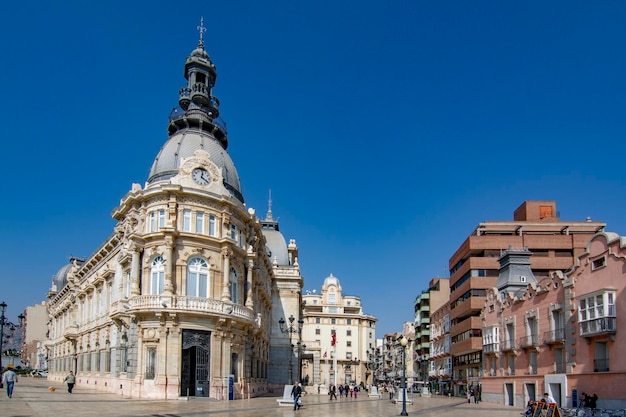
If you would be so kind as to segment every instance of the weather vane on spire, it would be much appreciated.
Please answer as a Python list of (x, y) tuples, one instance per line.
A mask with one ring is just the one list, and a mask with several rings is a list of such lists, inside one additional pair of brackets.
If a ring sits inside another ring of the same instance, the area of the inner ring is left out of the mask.
[(197, 26), (197, 30), (199, 31), (199, 47), (204, 48), (203, 34), (207, 31), (206, 27), (204, 27), (203, 22), (203, 17), (201, 17), (201, 22), (199, 26)]

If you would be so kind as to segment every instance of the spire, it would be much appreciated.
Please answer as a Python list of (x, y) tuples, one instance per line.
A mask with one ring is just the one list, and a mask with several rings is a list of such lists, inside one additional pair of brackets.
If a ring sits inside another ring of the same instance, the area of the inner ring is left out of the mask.
[(225, 150), (228, 144), (226, 125), (223, 120), (219, 118), (219, 100), (212, 94), (212, 90), (215, 85), (217, 74), (216, 69), (205, 49), (204, 35), (207, 31), (202, 17), (197, 28), (199, 35), (198, 47), (187, 57), (184, 68), (184, 76), (187, 81), (187, 85), (179, 90), (179, 107), (174, 109), (170, 115), (170, 123), (167, 129), (170, 135), (180, 130), (190, 128), (203, 130), (212, 134), (221, 144)]
[(263, 228), (268, 229), (273, 229), (279, 232), (279, 228), (278, 221), (273, 219), (272, 208), (271, 188), (269, 191), (268, 210), (266, 217), (261, 223)]
[(266, 220), (270, 221), (273, 220), (272, 211), (272, 202), (271, 193), (271, 189), (269, 189), (269, 194), (268, 207), (268, 211), (266, 216)]
[(199, 39), (198, 48), (204, 50), (204, 44), (203, 35), (206, 31), (207, 30), (205, 26), (204, 28), (203, 21), (203, 17), (201, 17), (201, 21), (199, 26), (197, 26), (197, 30), (199, 31)]

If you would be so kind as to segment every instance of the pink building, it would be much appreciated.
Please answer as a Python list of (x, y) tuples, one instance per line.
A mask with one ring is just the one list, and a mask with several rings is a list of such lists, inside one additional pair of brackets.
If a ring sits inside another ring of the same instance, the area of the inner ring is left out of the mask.
[(626, 238), (612, 233), (599, 232), (591, 238), (584, 253), (578, 256), (575, 264), (569, 271), (552, 273), (548, 278), (536, 279), (530, 268), (530, 252), (526, 249), (509, 248), (500, 258), (501, 267), (497, 287), (488, 290), (482, 314), (483, 332), (483, 359), (482, 400), (521, 407), (529, 400), (539, 399), (544, 392), (550, 393), (562, 407), (572, 407), (583, 392), (598, 395), (598, 408), (626, 408), (626, 355), (620, 355), (617, 347), (626, 345), (626, 321), (616, 319), (626, 315)]

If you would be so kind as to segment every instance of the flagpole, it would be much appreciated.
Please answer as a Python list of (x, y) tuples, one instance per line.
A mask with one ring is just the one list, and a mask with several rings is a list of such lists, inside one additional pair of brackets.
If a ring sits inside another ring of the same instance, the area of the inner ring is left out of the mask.
[(336, 387), (337, 383), (337, 375), (338, 371), (337, 366), (337, 345), (335, 342), (334, 347), (333, 361), (334, 375), (334, 384)]

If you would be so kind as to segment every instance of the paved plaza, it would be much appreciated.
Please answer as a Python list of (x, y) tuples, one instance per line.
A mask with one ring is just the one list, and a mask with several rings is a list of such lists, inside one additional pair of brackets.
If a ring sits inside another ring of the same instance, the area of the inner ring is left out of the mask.
[[(401, 404), (394, 404), (387, 399), (373, 399), (363, 396), (356, 399), (346, 399), (330, 402), (327, 396), (305, 395), (302, 409), (295, 411), (290, 407), (278, 407), (276, 401), (277, 397), (265, 397), (231, 401), (218, 401), (209, 399), (171, 400), (146, 400), (126, 398), (77, 386), (73, 394), (68, 394), (64, 386), (59, 383), (36, 378), (21, 378), (15, 387), (13, 398), (9, 399), (4, 389), (0, 397), (0, 417), (89, 417), (94, 416), (105, 417), (137, 416), (156, 417), (219, 416), (248, 417), (292, 416), (313, 417), (388, 417), (401, 415)], [(425, 415), (434, 416), (492, 417), (520, 417), (520, 409), (490, 403), (469, 404), (460, 398), (433, 397), (429, 398), (415, 397), (415, 404), (406, 406), (409, 416)], [(48, 391), (49, 386), (55, 387), (56, 391), (52, 392)]]

